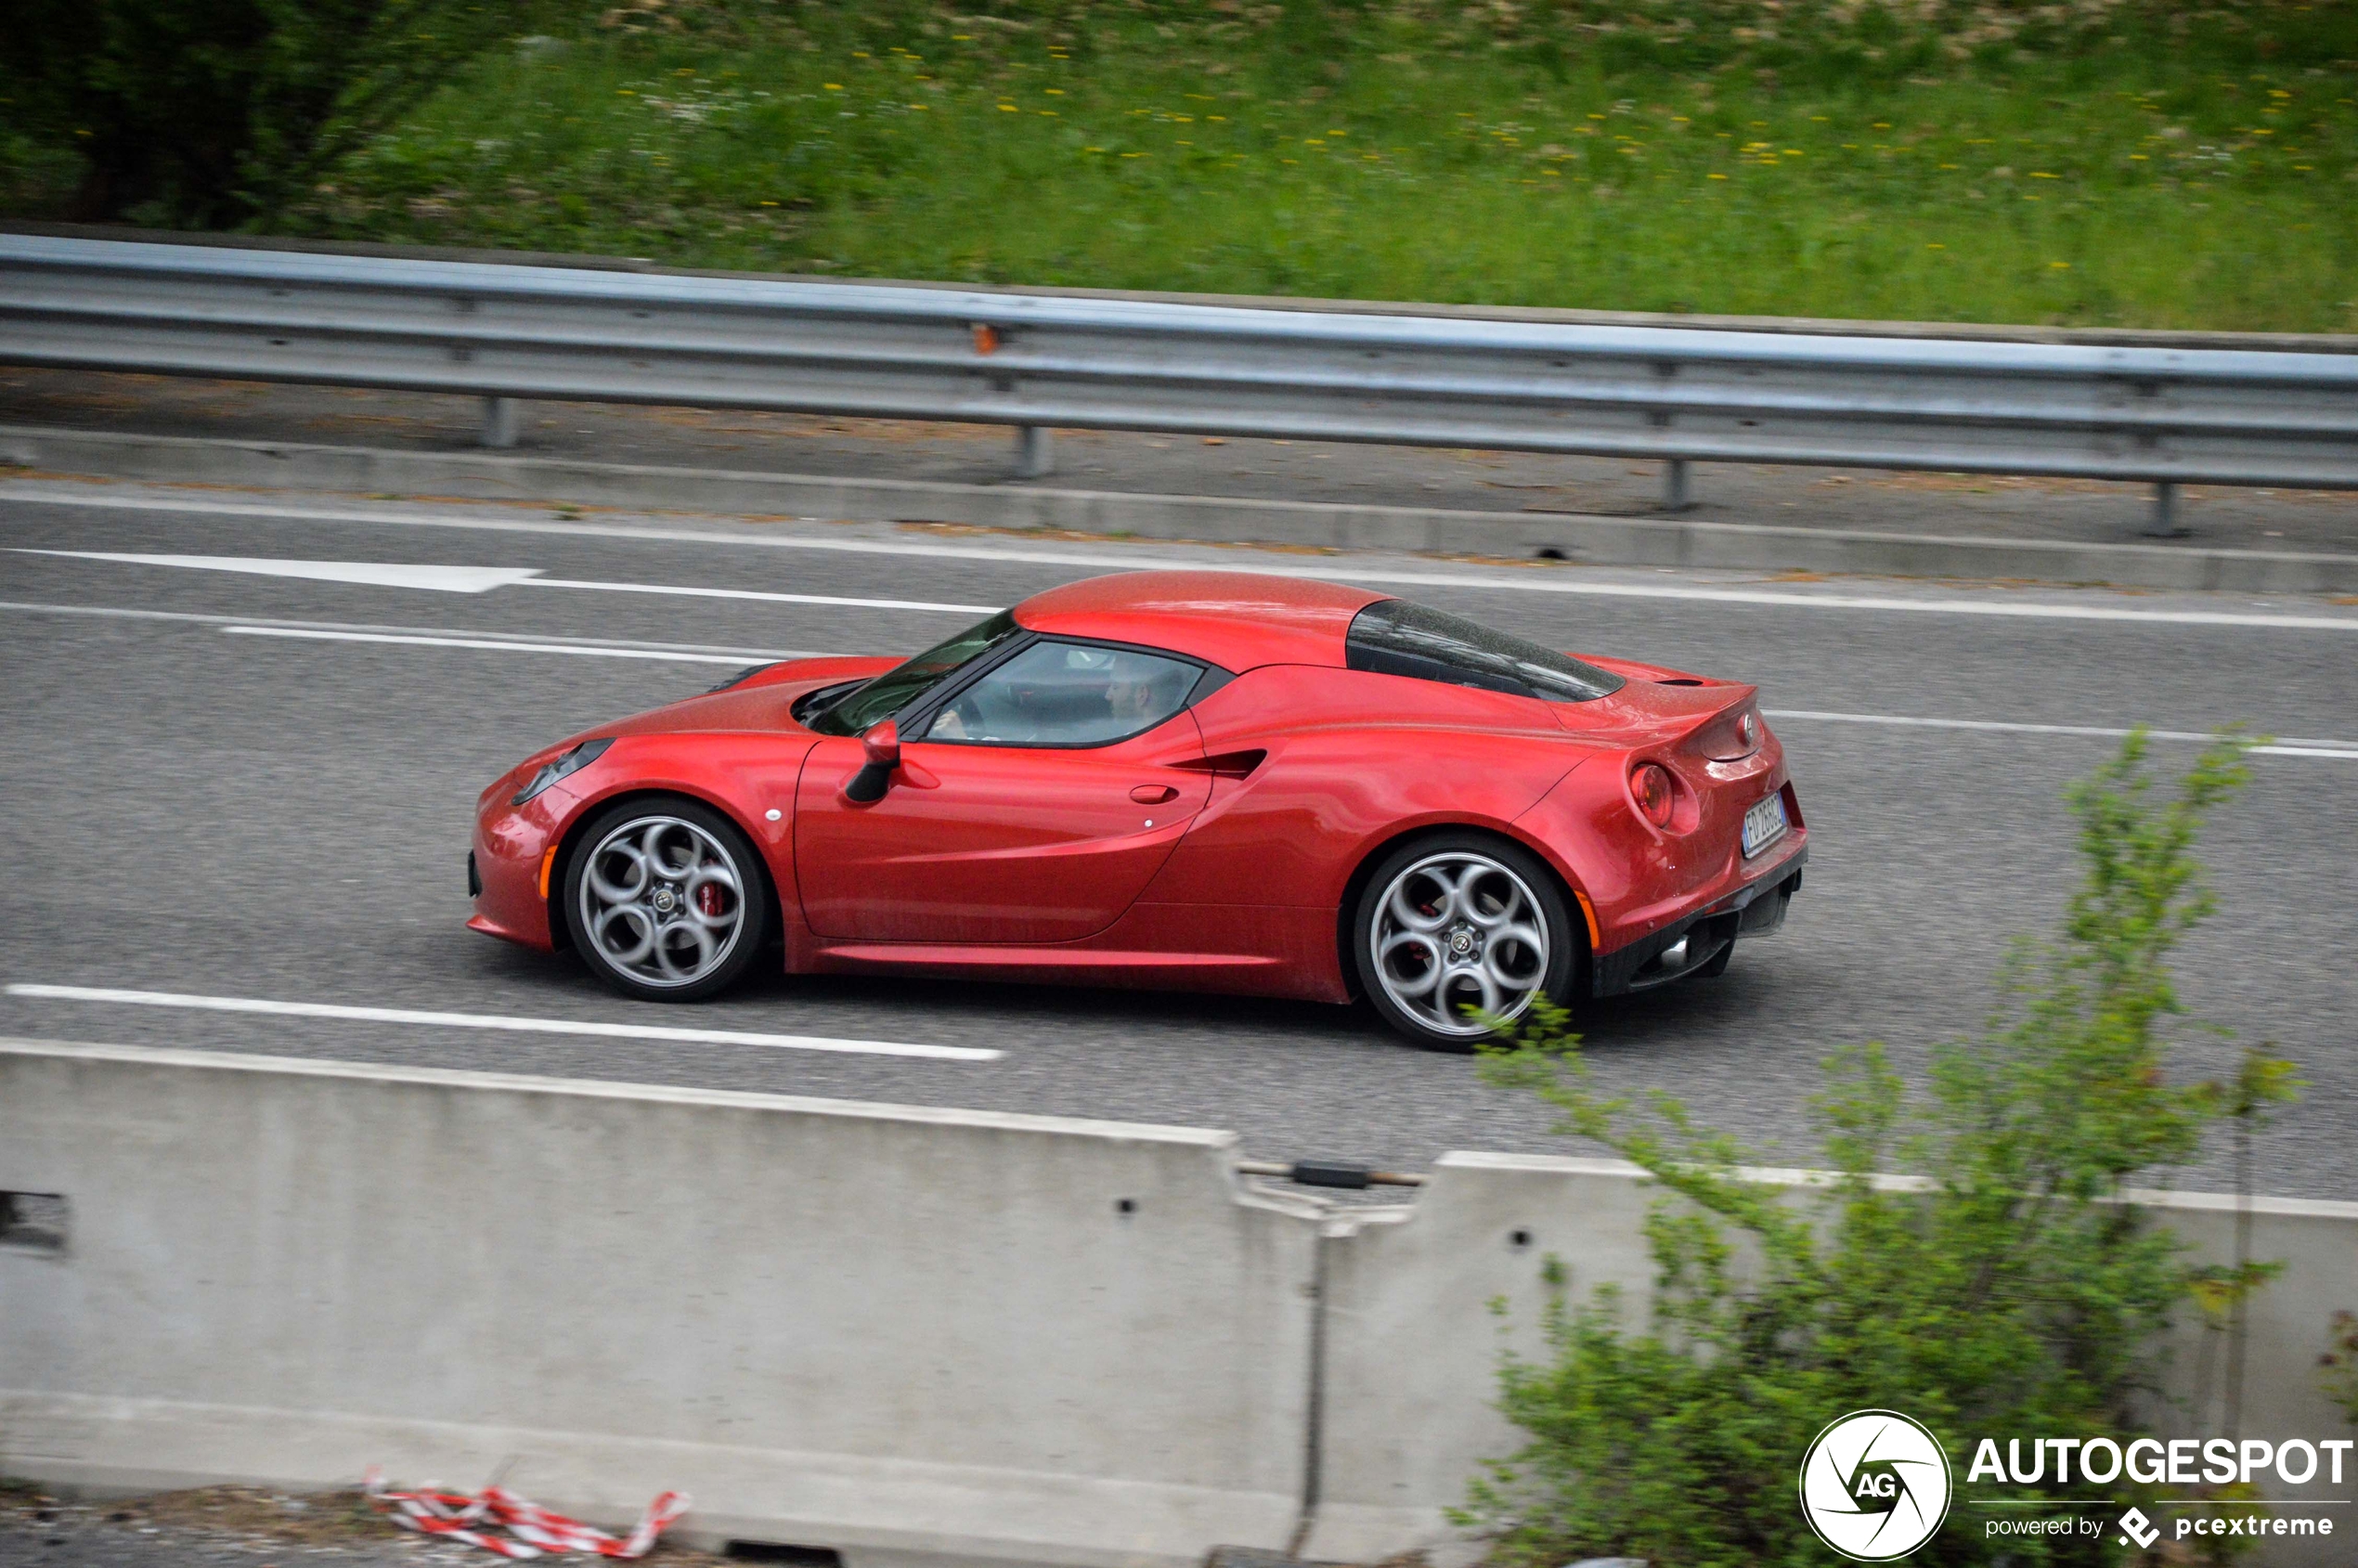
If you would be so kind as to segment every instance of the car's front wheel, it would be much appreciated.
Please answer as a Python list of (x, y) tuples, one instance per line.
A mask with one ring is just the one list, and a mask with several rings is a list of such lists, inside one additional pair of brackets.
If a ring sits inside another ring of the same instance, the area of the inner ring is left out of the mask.
[(1366, 882), (1354, 916), (1355, 954), (1364, 988), (1375, 1008), (1398, 1030), (1427, 1048), (1469, 1051), (1494, 1032), (1494, 1024), (1519, 1019), (1539, 997), (1567, 998), (1577, 965), (1579, 939), (1556, 880), (1538, 859), (1516, 845), (1469, 831), (1419, 837), (1387, 855)]
[(698, 802), (676, 797), (625, 801), (599, 814), (581, 836), (565, 870), (563, 897), (576, 948), (593, 971), (622, 993), (643, 1000), (694, 1001), (713, 996), (740, 978), (762, 947), (768, 922), (767, 883), (753, 846), (727, 817)]

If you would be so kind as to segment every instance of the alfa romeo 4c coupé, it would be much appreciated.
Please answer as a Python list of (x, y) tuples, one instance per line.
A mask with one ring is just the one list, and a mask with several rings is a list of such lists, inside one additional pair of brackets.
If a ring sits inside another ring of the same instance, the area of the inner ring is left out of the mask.
[(1544, 995), (1563, 1004), (1721, 973), (1738, 941), (1776, 931), (1801, 884), (1807, 836), (1793, 784), (1748, 685), (1601, 655), (1563, 654), (1395, 597), (1325, 582), (1240, 573), (1140, 572), (1078, 582), (1036, 595), (911, 658), (811, 657), (752, 667), (712, 692), (586, 732), (530, 757), (482, 795), (470, 865), (474, 929), (544, 950), (566, 946), (630, 997), (683, 1002), (712, 996), (767, 958), (794, 973), (861, 971), (1240, 992), (1346, 1003), (1363, 995), (1398, 1030), (1427, 1046), (1465, 1049)]

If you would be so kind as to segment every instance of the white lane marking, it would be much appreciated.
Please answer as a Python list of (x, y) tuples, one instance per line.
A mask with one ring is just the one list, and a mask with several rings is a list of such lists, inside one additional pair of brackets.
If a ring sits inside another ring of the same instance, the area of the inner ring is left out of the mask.
[(376, 587), (388, 587), (472, 594), (534, 578), (539, 568), (498, 567), (88, 551), (17, 548), (12, 552), (136, 564), (217, 571)]
[(1005, 606), (888, 599), (834, 596), (756, 590), (562, 579), (537, 577), (520, 580), (520, 585), (604, 591), (771, 603), (988, 615)]
[(584, 656), (740, 666), (745, 661), (738, 655), (684, 653), (622, 647), (553, 643), (460, 637), (325, 630), (241, 624), (222, 627), (225, 634), (334, 641), (567, 654)]
[[(1461, 586), (1507, 589), (1527, 587), (1533, 591), (1615, 597), (1686, 600), (1755, 605), (2101, 622), (2165, 624), (2358, 632), (2358, 617), (2197, 611), (2132, 610), (2108, 606), (1949, 600), (1921, 600), (1856, 595), (1798, 595), (1750, 590), (1677, 590), (1643, 585), (1592, 584), (1523, 585), (1502, 579), (1463, 580)], [(1459, 578), (1411, 577), (1404, 575), (1392, 578), (1352, 576), (1349, 580), (1461, 584)]]
[(1003, 1059), (1004, 1053), (997, 1049), (865, 1040), (527, 1017), (27, 983), (11, 983), (5, 989), (11, 997), (156, 1006), (183, 1009), (534, 1033), (695, 1043), (729, 1044), (834, 1053), (981, 1062)]
[(665, 585), (549, 578), (542, 568), (496, 567), (88, 551), (12, 547), (10, 552), (115, 563), (228, 572), (356, 585), (473, 593), (518, 585), (602, 591), (787, 603), (988, 615), (1004, 606)]
[[(1976, 732), (2012, 732), (2112, 739), (2126, 738), (2132, 731), (2120, 728), (1862, 714), (1816, 710), (1761, 710), (1771, 719), (1833, 722)], [(2358, 741), (2291, 738), (2252, 747), (2253, 754), (2358, 760)], [(2211, 732), (2148, 729), (2144, 732), (2152, 739), (2174, 742), (2208, 743), (2222, 737)]]
[(1584, 580), (1558, 569), (1535, 568), (1527, 575), (1511, 577), (1320, 565), (1313, 557), (1269, 564), (1248, 560), (1172, 559), (1142, 555), (874, 540), (793, 538), (742, 532), (464, 517), (434, 517), (357, 509), (327, 512), (306, 508), (151, 498), (21, 493), (0, 486), (0, 500), (91, 509), (210, 513), (333, 524), (431, 527), (564, 537), (693, 543), (949, 560), (1095, 567), (1108, 570), (1212, 569), (1262, 575), (1307, 577), (1359, 584), (1447, 587), (1585, 596), (1712, 603), (1810, 609), (2358, 632), (2358, 616), (2147, 609), (2032, 601), (1962, 600), (1792, 592)]
[(65, 605), (30, 602), (0, 601), (0, 612), (19, 612), (185, 623), (225, 627), (243, 627), (326, 633), (376, 633), (436, 639), (472, 637), (504, 647), (523, 642), (561, 644), (569, 649), (624, 649), (655, 653), (708, 654), (725, 662), (744, 663), (830, 656), (811, 650), (733, 649), (718, 645), (675, 644), (657, 642), (626, 643), (599, 640), (392, 625), (272, 619), (251, 616), (101, 606)]

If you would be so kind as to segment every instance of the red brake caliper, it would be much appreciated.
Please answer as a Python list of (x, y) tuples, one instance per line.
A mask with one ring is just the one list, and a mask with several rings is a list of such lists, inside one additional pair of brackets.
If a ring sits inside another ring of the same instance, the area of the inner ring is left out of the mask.
[(719, 884), (708, 882), (698, 888), (696, 896), (698, 907), (701, 913), (708, 917), (718, 918), (725, 913), (724, 892)]

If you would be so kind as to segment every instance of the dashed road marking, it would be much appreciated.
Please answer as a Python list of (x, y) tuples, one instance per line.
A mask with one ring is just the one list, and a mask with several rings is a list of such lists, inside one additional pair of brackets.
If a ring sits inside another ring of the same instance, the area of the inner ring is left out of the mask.
[(316, 629), (235, 623), (220, 628), (227, 634), (292, 639), (525, 653), (553, 654), (581, 656), (741, 666), (745, 660), (737, 654), (688, 653), (621, 646), (558, 643), (440, 635), (400, 634)]
[(558, 645), (569, 650), (620, 650), (710, 656), (718, 662), (741, 664), (831, 655), (809, 650), (746, 649), (707, 644), (679, 644), (570, 638), (548, 634), (512, 634), (466, 628), (425, 628), (395, 625), (275, 619), (252, 616), (123, 607), (74, 605), (31, 602), (0, 601), (0, 611), (235, 628), (267, 628), (276, 631), (335, 634), (380, 634), (406, 638), (478, 641), (501, 648), (522, 643)]
[[(2020, 733), (2109, 739), (2124, 739), (2133, 732), (2124, 728), (1864, 714), (1813, 710), (1762, 710), (1764, 717), (1778, 720), (1817, 721), (1973, 732)], [(2358, 741), (2284, 737), (2250, 748), (2253, 754), (2358, 760)], [(2214, 732), (2148, 729), (2144, 732), (2151, 739), (2171, 742), (2209, 743), (2225, 737)]]

